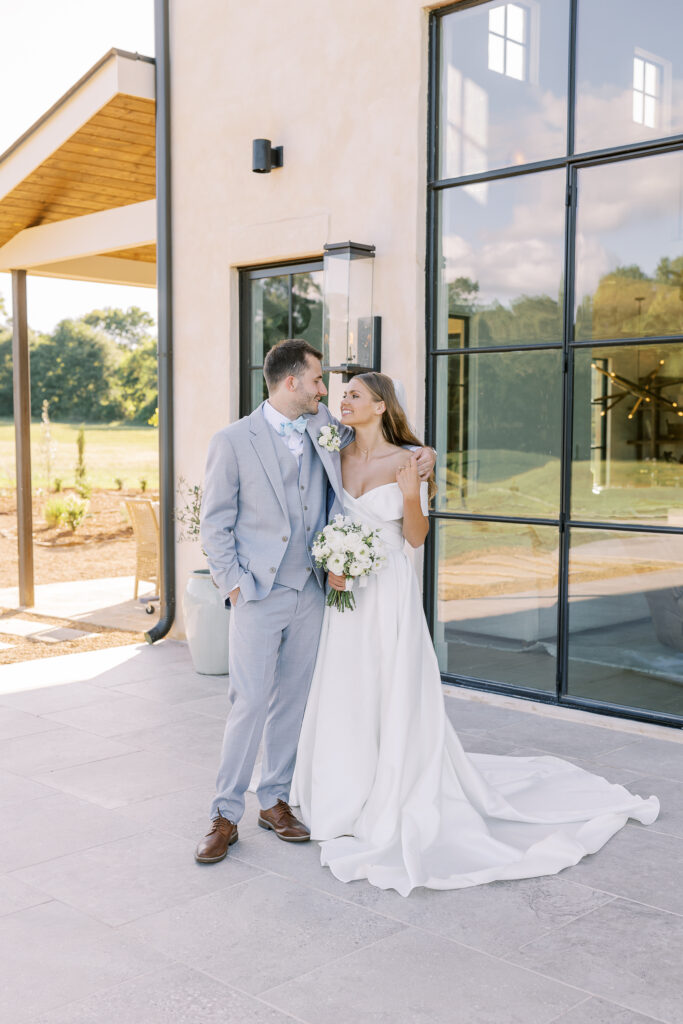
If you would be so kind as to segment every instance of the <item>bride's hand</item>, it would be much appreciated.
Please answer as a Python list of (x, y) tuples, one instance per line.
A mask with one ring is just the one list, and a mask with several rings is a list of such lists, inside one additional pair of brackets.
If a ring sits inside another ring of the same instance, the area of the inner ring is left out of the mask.
[(333, 589), (340, 591), (344, 591), (346, 588), (346, 577), (343, 575), (338, 575), (329, 571), (328, 572), (328, 582)]
[(418, 462), (416, 454), (412, 454), (409, 461), (397, 469), (396, 480), (403, 494), (404, 498), (420, 498), (420, 479), (418, 469)]

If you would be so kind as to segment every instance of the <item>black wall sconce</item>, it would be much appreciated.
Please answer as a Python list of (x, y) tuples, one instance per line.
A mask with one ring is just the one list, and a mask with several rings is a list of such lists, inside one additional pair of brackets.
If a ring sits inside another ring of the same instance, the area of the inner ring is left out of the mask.
[(255, 173), (269, 173), (274, 168), (279, 168), (283, 166), (283, 146), (272, 147), (270, 139), (254, 139), (252, 145), (252, 171)]
[(327, 372), (341, 373), (345, 383), (356, 373), (381, 370), (381, 317), (373, 315), (373, 275), (375, 246), (349, 242), (324, 245), (324, 358)]

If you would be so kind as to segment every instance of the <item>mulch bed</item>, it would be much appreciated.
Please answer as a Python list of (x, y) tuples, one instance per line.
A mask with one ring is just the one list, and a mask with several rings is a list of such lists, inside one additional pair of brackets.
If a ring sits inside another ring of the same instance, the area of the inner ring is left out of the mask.
[[(122, 507), (124, 497), (141, 497), (140, 491), (94, 491), (89, 500), (88, 515), (75, 533), (63, 527), (47, 527), (44, 516), (44, 508), (48, 495), (36, 493), (33, 500), (34, 573), (36, 585), (110, 577), (131, 576), (135, 574), (136, 551), (132, 528), (125, 517)], [(143, 633), (108, 628), (72, 620), (60, 619), (8, 608), (0, 608), (0, 641), (13, 644), (11, 648), (0, 650), (0, 665), (143, 642)], [(0, 588), (16, 586), (18, 581), (16, 508), (15, 493), (0, 493)], [(58, 626), (81, 630), (86, 636), (64, 641), (50, 642), (2, 633), (2, 618), (11, 616), (44, 624), (46, 628)], [(147, 492), (144, 496), (157, 501), (157, 493)], [(156, 620), (149, 616), (149, 627)]]

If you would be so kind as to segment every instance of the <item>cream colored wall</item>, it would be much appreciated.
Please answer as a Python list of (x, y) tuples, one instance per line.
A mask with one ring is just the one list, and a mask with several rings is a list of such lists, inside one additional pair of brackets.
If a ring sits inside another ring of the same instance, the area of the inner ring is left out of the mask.
[[(173, 139), (175, 392), (176, 471), (190, 481), (201, 479), (209, 436), (238, 416), (238, 332), (237, 267), (322, 253), (324, 243), (350, 240), (376, 244), (374, 312), (382, 316), (382, 369), (404, 380), (412, 419), (421, 433), (424, 421), (425, 342), (424, 337), (428, 12), (417, 0), (208, 0), (173, 0), (171, 30)], [(284, 167), (265, 176), (251, 172), (251, 142), (259, 136), (284, 146)], [(181, 594), (188, 570), (202, 561), (196, 546), (178, 546), (178, 590)], [(175, 635), (183, 635), (180, 616)]]

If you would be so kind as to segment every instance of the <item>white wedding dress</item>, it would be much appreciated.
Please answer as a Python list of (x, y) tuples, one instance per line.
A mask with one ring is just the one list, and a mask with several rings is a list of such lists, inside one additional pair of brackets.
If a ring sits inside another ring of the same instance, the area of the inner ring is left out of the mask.
[(404, 549), (402, 533), (402, 493), (396, 483), (378, 486), (357, 499), (345, 492), (345, 514), (382, 531), (388, 562), (364, 589), (354, 588), (357, 606), (353, 612), (325, 611), (317, 662), (301, 733), (290, 800), (321, 845), (321, 860), (340, 881), (364, 879), (381, 888), (393, 888), (405, 897), (415, 886), (452, 890), (498, 880), (554, 874), (598, 849), (632, 817), (646, 825), (654, 821), (660, 808), (656, 797), (644, 799), (555, 757), (516, 757), (465, 753), (445, 711), (438, 664), (423, 613), (416, 576)]

